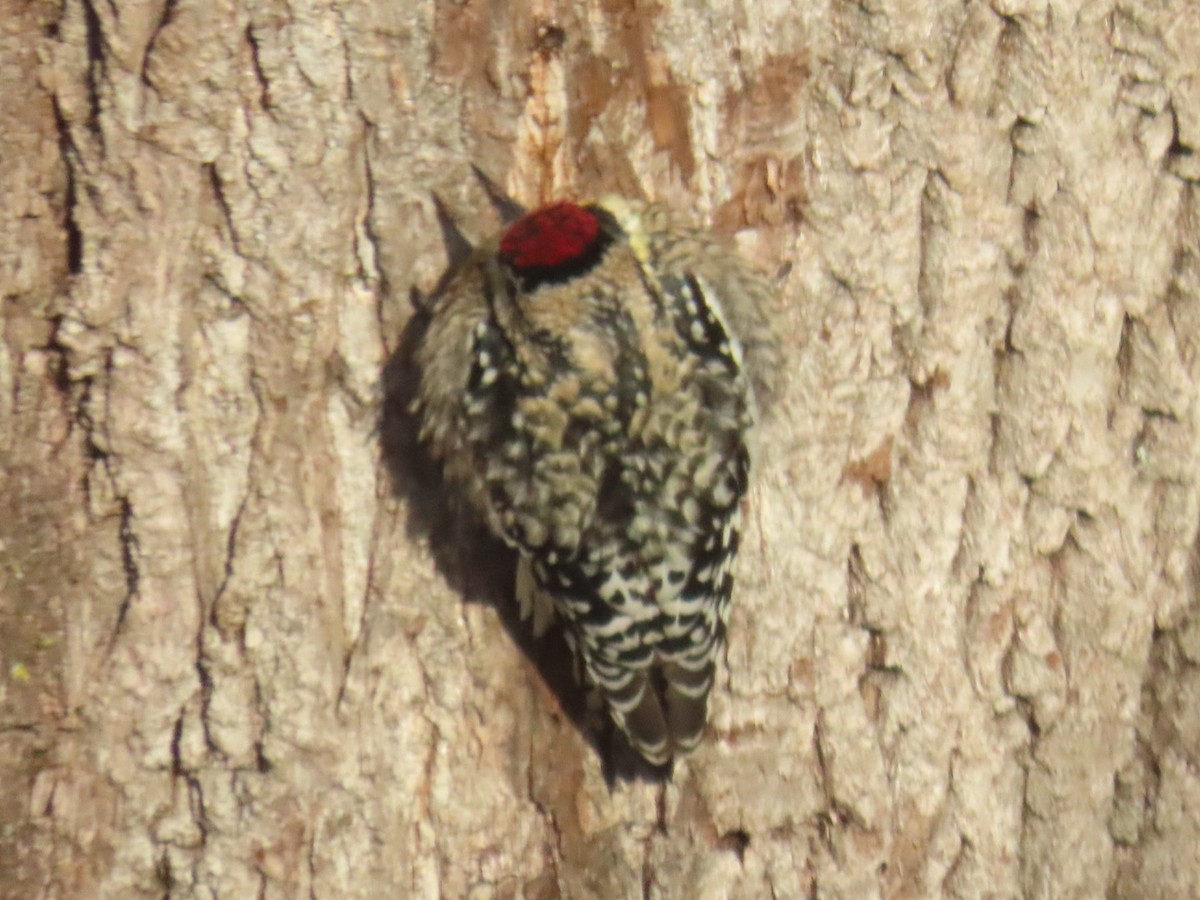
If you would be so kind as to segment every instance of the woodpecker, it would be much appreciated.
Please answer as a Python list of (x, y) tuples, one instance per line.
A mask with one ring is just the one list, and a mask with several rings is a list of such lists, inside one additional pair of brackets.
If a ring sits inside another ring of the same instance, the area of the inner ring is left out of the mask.
[(593, 203), (555, 202), (524, 214), (470, 253), (427, 304), (428, 324), (414, 355), (420, 375), (415, 408), (420, 420), (420, 438), (489, 529), (519, 553), (515, 596), (539, 635), (555, 613), (560, 617), (578, 669), (603, 700), (613, 721), (644, 759), (659, 767), (696, 747), (702, 736), (718, 653), (723, 646), (740, 535), (741, 504), (749, 479), (756, 378), (776, 363), (766, 315), (773, 285), (735, 254), (704, 232), (678, 224), (665, 206), (609, 196)]

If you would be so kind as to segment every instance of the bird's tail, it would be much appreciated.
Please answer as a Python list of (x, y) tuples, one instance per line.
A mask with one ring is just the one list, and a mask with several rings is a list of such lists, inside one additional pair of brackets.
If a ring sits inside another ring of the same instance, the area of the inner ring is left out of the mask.
[(658, 663), (647, 669), (625, 669), (618, 678), (602, 678), (596, 679), (614, 721), (625, 734), (633, 748), (653, 765), (666, 765), (677, 755), (692, 751), (700, 742), (707, 717), (707, 700), (713, 683), (713, 666), (710, 661), (694, 671), (677, 661)]

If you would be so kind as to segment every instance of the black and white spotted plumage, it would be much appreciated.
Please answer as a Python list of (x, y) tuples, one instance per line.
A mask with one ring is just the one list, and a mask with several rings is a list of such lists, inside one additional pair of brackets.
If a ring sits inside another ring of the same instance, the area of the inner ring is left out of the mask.
[(520, 552), (517, 595), (540, 629), (550, 608), (564, 619), (566, 636), (588, 681), (600, 692), (614, 721), (644, 758), (659, 765), (695, 747), (701, 737), (717, 658), (725, 632), (750, 464), (749, 436), (755, 413), (754, 390), (737, 328), (746, 326), (748, 352), (762, 356), (773, 346), (764, 333), (769, 284), (731, 253), (701, 232), (676, 227), (663, 208), (612, 198), (594, 205), (557, 204), (534, 211), (476, 250), (431, 303), (429, 326), (417, 354), (422, 438), (494, 533)]

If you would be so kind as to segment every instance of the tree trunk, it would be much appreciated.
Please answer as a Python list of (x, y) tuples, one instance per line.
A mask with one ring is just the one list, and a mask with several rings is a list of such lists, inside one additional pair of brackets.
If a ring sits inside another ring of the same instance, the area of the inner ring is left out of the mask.
[[(0, 0), (0, 897), (1192, 897), (1200, 895), (1200, 392), (1200, 4), (1023, 2), (736, 3), (258, 0)], [(783, 271), (776, 317), (788, 369), (764, 424), (727, 650), (705, 743), (664, 782), (604, 779), (604, 760), (573, 701), (561, 637), (530, 641), (510, 610), (509, 560), (465, 552), (441, 514), (382, 372), (403, 369), (410, 288), (432, 289), (445, 263), (432, 192), (477, 236), (497, 227), (469, 163), (494, 175), (522, 202), (613, 191), (662, 198), (725, 234), (766, 269)]]

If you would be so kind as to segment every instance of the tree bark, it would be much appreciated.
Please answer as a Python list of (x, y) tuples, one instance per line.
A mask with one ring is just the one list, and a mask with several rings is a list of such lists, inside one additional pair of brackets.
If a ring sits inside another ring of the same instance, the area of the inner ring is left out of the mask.
[[(258, 0), (0, 0), (0, 897), (979, 897), (1192, 897), (1200, 895), (1200, 391), (1200, 4), (1024, 2), (735, 3)], [(765, 418), (726, 656), (706, 742), (665, 781), (605, 781), (602, 756), (572, 700), (562, 639), (528, 640), (508, 604), (510, 563), (447, 525), (383, 372), (403, 371), (410, 289), (431, 290), (446, 263), (432, 193), (476, 236), (498, 225), (468, 164), (477, 163), (524, 203), (611, 191), (664, 199), (712, 225), (779, 278), (784, 387)]]

